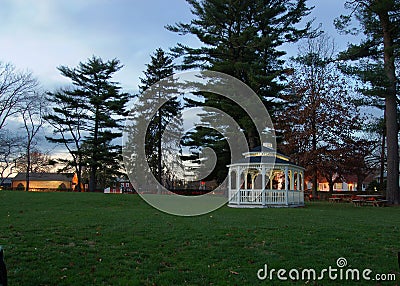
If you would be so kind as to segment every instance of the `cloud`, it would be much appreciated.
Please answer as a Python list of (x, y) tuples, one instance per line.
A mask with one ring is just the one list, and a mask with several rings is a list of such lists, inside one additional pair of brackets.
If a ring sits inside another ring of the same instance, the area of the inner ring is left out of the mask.
[(29, 69), (35, 73), (46, 89), (51, 89), (67, 82), (59, 74), (56, 68), (61, 65), (73, 67), (95, 54), (105, 59), (118, 58), (125, 66), (118, 77), (124, 87), (130, 90), (137, 89), (138, 79), (144, 69), (151, 53), (158, 47), (168, 48), (174, 46), (179, 40), (186, 40), (164, 29), (164, 25), (174, 23), (182, 20), (187, 21), (192, 17), (187, 3), (183, 0), (160, 1), (154, 0), (147, 1), (111, 0), (3, 0), (0, 12), (0, 32), (4, 41), (0, 46), (0, 60), (14, 63), (18, 68)]

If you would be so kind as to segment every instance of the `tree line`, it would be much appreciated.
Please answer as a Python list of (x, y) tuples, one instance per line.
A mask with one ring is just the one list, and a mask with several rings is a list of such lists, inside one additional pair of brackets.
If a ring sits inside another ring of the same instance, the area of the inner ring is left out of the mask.
[[(169, 51), (157, 50), (153, 53), (142, 78), (139, 89), (142, 93), (152, 84), (178, 70), (205, 69), (222, 72), (240, 79), (256, 92), (270, 113), (273, 120), (279, 149), (288, 155), (297, 163), (307, 168), (306, 172), (313, 184), (313, 192), (317, 190), (317, 178), (325, 177), (331, 189), (339, 176), (347, 174), (357, 175), (359, 185), (377, 167), (381, 169), (381, 182), (386, 171), (387, 175), (386, 195), (390, 203), (399, 203), (398, 118), (398, 58), (400, 0), (346, 0), (347, 15), (338, 15), (335, 25), (341, 33), (364, 35), (359, 43), (351, 43), (345, 51), (336, 51), (333, 40), (313, 26), (313, 22), (305, 20), (312, 10), (304, 0), (235, 1), (209, 0), (187, 0), (194, 18), (188, 23), (177, 23), (165, 26), (167, 30), (183, 35), (194, 35), (203, 44), (199, 47), (191, 47), (179, 43)], [(121, 175), (121, 146), (116, 143), (121, 134), (121, 120), (127, 113), (126, 106), (132, 95), (124, 93), (112, 77), (123, 65), (116, 59), (105, 61), (95, 56), (75, 68), (59, 67), (61, 74), (71, 80), (72, 86), (47, 93), (46, 98), (51, 104), (35, 108), (35, 113), (26, 112), (34, 105), (24, 111), (19, 97), (28, 98), (39, 95), (35, 92), (37, 82), (31, 86), (27, 83), (29, 90), (4, 91), (0, 86), (1, 104), (10, 107), (0, 114), (0, 131), (3, 138), (9, 138), (4, 127), (6, 120), (18, 114), (33, 124), (26, 124), (26, 159), (37, 132), (35, 128), (43, 124), (41, 118), (53, 127), (54, 135), (47, 138), (50, 142), (64, 145), (72, 157), (63, 163), (75, 171), (81, 180), (88, 180), (90, 191), (106, 184), (111, 177)], [(161, 183), (167, 182), (168, 159), (162, 153), (169, 149), (161, 144), (161, 136), (169, 122), (182, 108), (209, 106), (223, 111), (235, 118), (245, 133), (250, 149), (261, 144), (251, 119), (235, 103), (215, 94), (204, 93), (196, 95), (202, 99), (186, 98), (184, 102), (174, 100), (161, 108), (151, 121), (146, 139), (146, 153), (151, 169)], [(180, 145), (198, 153), (203, 147), (212, 147), (218, 155), (216, 167), (208, 178), (219, 181), (226, 177), (229, 152), (227, 142), (215, 130), (199, 127), (185, 134)], [(360, 111), (362, 107), (374, 107), (383, 111), (385, 117), (375, 120), (368, 118)], [(299, 48), (298, 56), (288, 59), (282, 49), (283, 44), (296, 44)], [(218, 122), (218, 118), (211, 113), (199, 114), (202, 122)], [(32, 75), (13, 71), (13, 76), (28, 76), (33, 79)], [(0, 73), (0, 80), (7, 83), (6, 73)], [(8, 101), (7, 96), (11, 96), (18, 104)], [(2, 64), (1, 71), (6, 70), (7, 65)], [(6, 146), (7, 140), (2, 140), (2, 145)]]

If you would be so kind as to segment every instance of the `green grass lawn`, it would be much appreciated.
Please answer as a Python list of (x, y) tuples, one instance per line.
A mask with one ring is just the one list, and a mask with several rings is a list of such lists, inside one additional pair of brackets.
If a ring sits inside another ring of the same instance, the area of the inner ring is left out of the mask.
[(400, 280), (397, 254), (400, 249), (400, 207), (379, 208), (369, 207), (355, 207), (351, 204), (331, 204), (322, 202), (307, 204), (306, 208), (288, 209), (233, 209), (225, 207), (206, 215), (195, 217), (180, 217), (164, 214), (149, 206), (137, 195), (109, 195), (90, 193), (31, 193), (0, 191), (0, 245), (4, 245), (10, 285), (259, 285), (354, 285), (354, 281), (279, 281), (276, 277), (272, 280), (258, 281), (257, 271), (266, 264), (271, 268), (299, 269), (314, 268), (319, 271), (330, 266), (337, 268), (336, 261), (340, 256), (348, 260), (347, 268), (370, 269), (375, 273), (397, 273), (397, 280), (380, 284), (376, 281), (360, 281), (356, 285), (396, 285)]

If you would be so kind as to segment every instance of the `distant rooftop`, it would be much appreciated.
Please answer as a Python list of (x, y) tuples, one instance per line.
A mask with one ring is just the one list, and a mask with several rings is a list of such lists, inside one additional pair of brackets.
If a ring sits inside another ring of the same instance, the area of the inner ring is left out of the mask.
[[(69, 181), (73, 178), (74, 174), (75, 173), (30, 173), (29, 178), (30, 181)], [(26, 173), (19, 173), (13, 178), (11, 179), (14, 181), (21, 181), (26, 180)]]

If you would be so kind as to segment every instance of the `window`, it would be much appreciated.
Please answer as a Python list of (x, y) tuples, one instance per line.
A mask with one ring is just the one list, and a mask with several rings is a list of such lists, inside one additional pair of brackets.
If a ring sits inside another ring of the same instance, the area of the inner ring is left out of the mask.
[(334, 185), (334, 189), (339, 190), (343, 190), (343, 183), (335, 183)]

